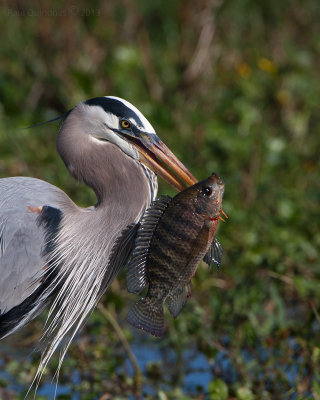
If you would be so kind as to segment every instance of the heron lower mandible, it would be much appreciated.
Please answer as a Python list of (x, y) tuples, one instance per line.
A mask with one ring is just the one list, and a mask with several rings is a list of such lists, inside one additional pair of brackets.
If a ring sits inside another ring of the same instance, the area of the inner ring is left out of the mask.
[(4, 338), (26, 324), (43, 310), (46, 306), (51, 305), (48, 322), (44, 335), (47, 344), (39, 369), (44, 367), (61, 341), (68, 333), (68, 339), (62, 352), (62, 359), (74, 335), (109, 286), (124, 266), (132, 248), (138, 222), (147, 207), (157, 194), (157, 174), (179, 191), (197, 181), (186, 168), (161, 141), (150, 124), (138, 109), (125, 100), (110, 96), (91, 99), (81, 103), (65, 114), (57, 139), (57, 150), (72, 176), (92, 188), (97, 196), (97, 203), (94, 207), (80, 208), (60, 189), (46, 182), (34, 178), (18, 177), (0, 179), (0, 338)]

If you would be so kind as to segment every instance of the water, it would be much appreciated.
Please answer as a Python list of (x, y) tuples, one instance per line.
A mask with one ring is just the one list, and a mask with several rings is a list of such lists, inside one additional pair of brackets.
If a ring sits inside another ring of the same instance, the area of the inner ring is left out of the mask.
[[(138, 335), (131, 346), (144, 376), (150, 376), (150, 371), (154, 365), (159, 373), (160, 380), (155, 383), (155, 379), (148, 379), (143, 389), (144, 394), (155, 396), (159, 389), (166, 391), (175, 386), (182, 387), (185, 394), (194, 395), (201, 393), (206, 393), (209, 383), (216, 378), (220, 378), (229, 385), (241, 380), (241, 366), (237, 365), (228, 350), (228, 340), (221, 340), (227, 344), (226, 350), (218, 351), (214, 359), (210, 359), (195, 348), (184, 351), (181, 356), (171, 348), (162, 347), (160, 341), (151, 341), (143, 335)], [(295, 400), (297, 397), (295, 388), (298, 382), (308, 378), (309, 371), (305, 368), (306, 361), (303, 357), (299, 343), (291, 336), (286, 341), (285, 345), (280, 348), (266, 348), (259, 345), (254, 349), (242, 349), (241, 354), (241, 362), (246, 365), (246, 372), (252, 381), (259, 380), (263, 383), (264, 389), (273, 392), (287, 393), (290, 400)], [(80, 393), (74, 393), (68, 386), (45, 381), (39, 386), (38, 394), (52, 400), (56, 391), (56, 396), (67, 395), (73, 400), (80, 400)], [(21, 384), (17, 384), (15, 377), (2, 369), (6, 366), (4, 360), (0, 359), (0, 380), (7, 382), (7, 388), (17, 394), (26, 389)], [(127, 358), (123, 365), (118, 367), (117, 373), (132, 377), (134, 372), (130, 362)], [(81, 381), (81, 374), (76, 368), (70, 377), (70, 382), (74, 385), (78, 385)], [(306, 389), (304, 398), (312, 398), (310, 390)], [(12, 355), (10, 348), (5, 350)], [(278, 382), (278, 375), (283, 378)], [(2, 354), (6, 352), (2, 346)]]

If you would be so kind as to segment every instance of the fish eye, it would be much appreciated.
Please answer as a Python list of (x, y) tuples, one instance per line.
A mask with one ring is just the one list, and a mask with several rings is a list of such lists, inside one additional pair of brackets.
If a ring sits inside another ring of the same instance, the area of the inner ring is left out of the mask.
[(210, 196), (212, 193), (212, 188), (208, 186), (209, 187), (203, 187), (202, 189), (202, 193), (207, 196)]
[(130, 122), (126, 120), (122, 120), (121, 123), (121, 127), (125, 129), (129, 129), (131, 128), (131, 124)]

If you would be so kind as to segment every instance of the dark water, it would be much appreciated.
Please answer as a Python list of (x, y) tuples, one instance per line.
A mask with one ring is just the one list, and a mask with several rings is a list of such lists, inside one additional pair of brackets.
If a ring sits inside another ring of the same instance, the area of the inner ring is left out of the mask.
[[(158, 342), (145, 341), (141, 336), (132, 343), (132, 349), (138, 361), (141, 371), (145, 376), (149, 375), (148, 383), (143, 387), (143, 393), (154, 397), (159, 389), (166, 391), (175, 386), (180, 386), (187, 395), (193, 395), (207, 392), (209, 382), (218, 377), (229, 385), (241, 380), (241, 368), (237, 366), (227, 350), (218, 352), (213, 360), (209, 360), (204, 354), (194, 349), (184, 351), (180, 356), (171, 349), (161, 347)], [(306, 361), (301, 354), (298, 341), (293, 338), (287, 338), (285, 345), (286, 351), (258, 346), (254, 350), (242, 349), (242, 363), (246, 363), (246, 370), (251, 381), (259, 380), (263, 383), (264, 389), (273, 393), (288, 393), (287, 399), (295, 400), (297, 396), (295, 389), (297, 383), (307, 377), (308, 371), (305, 365)], [(69, 387), (48, 382), (43, 382), (39, 388), (38, 393), (51, 400), (56, 392), (57, 397), (61, 395), (69, 395), (72, 400), (80, 400), (80, 394), (73, 392)], [(3, 371), (4, 361), (0, 359), (0, 379), (9, 383), (8, 388), (17, 394), (21, 392), (26, 388), (17, 384), (15, 378), (7, 372)], [(133, 369), (130, 361), (126, 360), (124, 364), (118, 368), (118, 373), (133, 376)], [(76, 385), (80, 383), (81, 377), (79, 371), (75, 370), (70, 378), (72, 384)], [(149, 377), (152, 366), (156, 368), (159, 377), (158, 381)], [(304, 399), (313, 398), (308, 389), (304, 394)], [(281, 382), (275, 377), (282, 375)], [(228, 343), (228, 337), (224, 341)]]

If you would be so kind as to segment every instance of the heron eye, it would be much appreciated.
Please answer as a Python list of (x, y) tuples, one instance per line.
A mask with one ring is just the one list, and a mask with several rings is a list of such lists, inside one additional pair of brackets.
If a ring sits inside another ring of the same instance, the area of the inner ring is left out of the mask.
[(121, 127), (125, 129), (129, 129), (131, 128), (131, 124), (130, 122), (126, 120), (122, 120), (121, 123)]
[(212, 193), (212, 188), (210, 187), (203, 187), (202, 190), (203, 194), (207, 196), (210, 196)]

